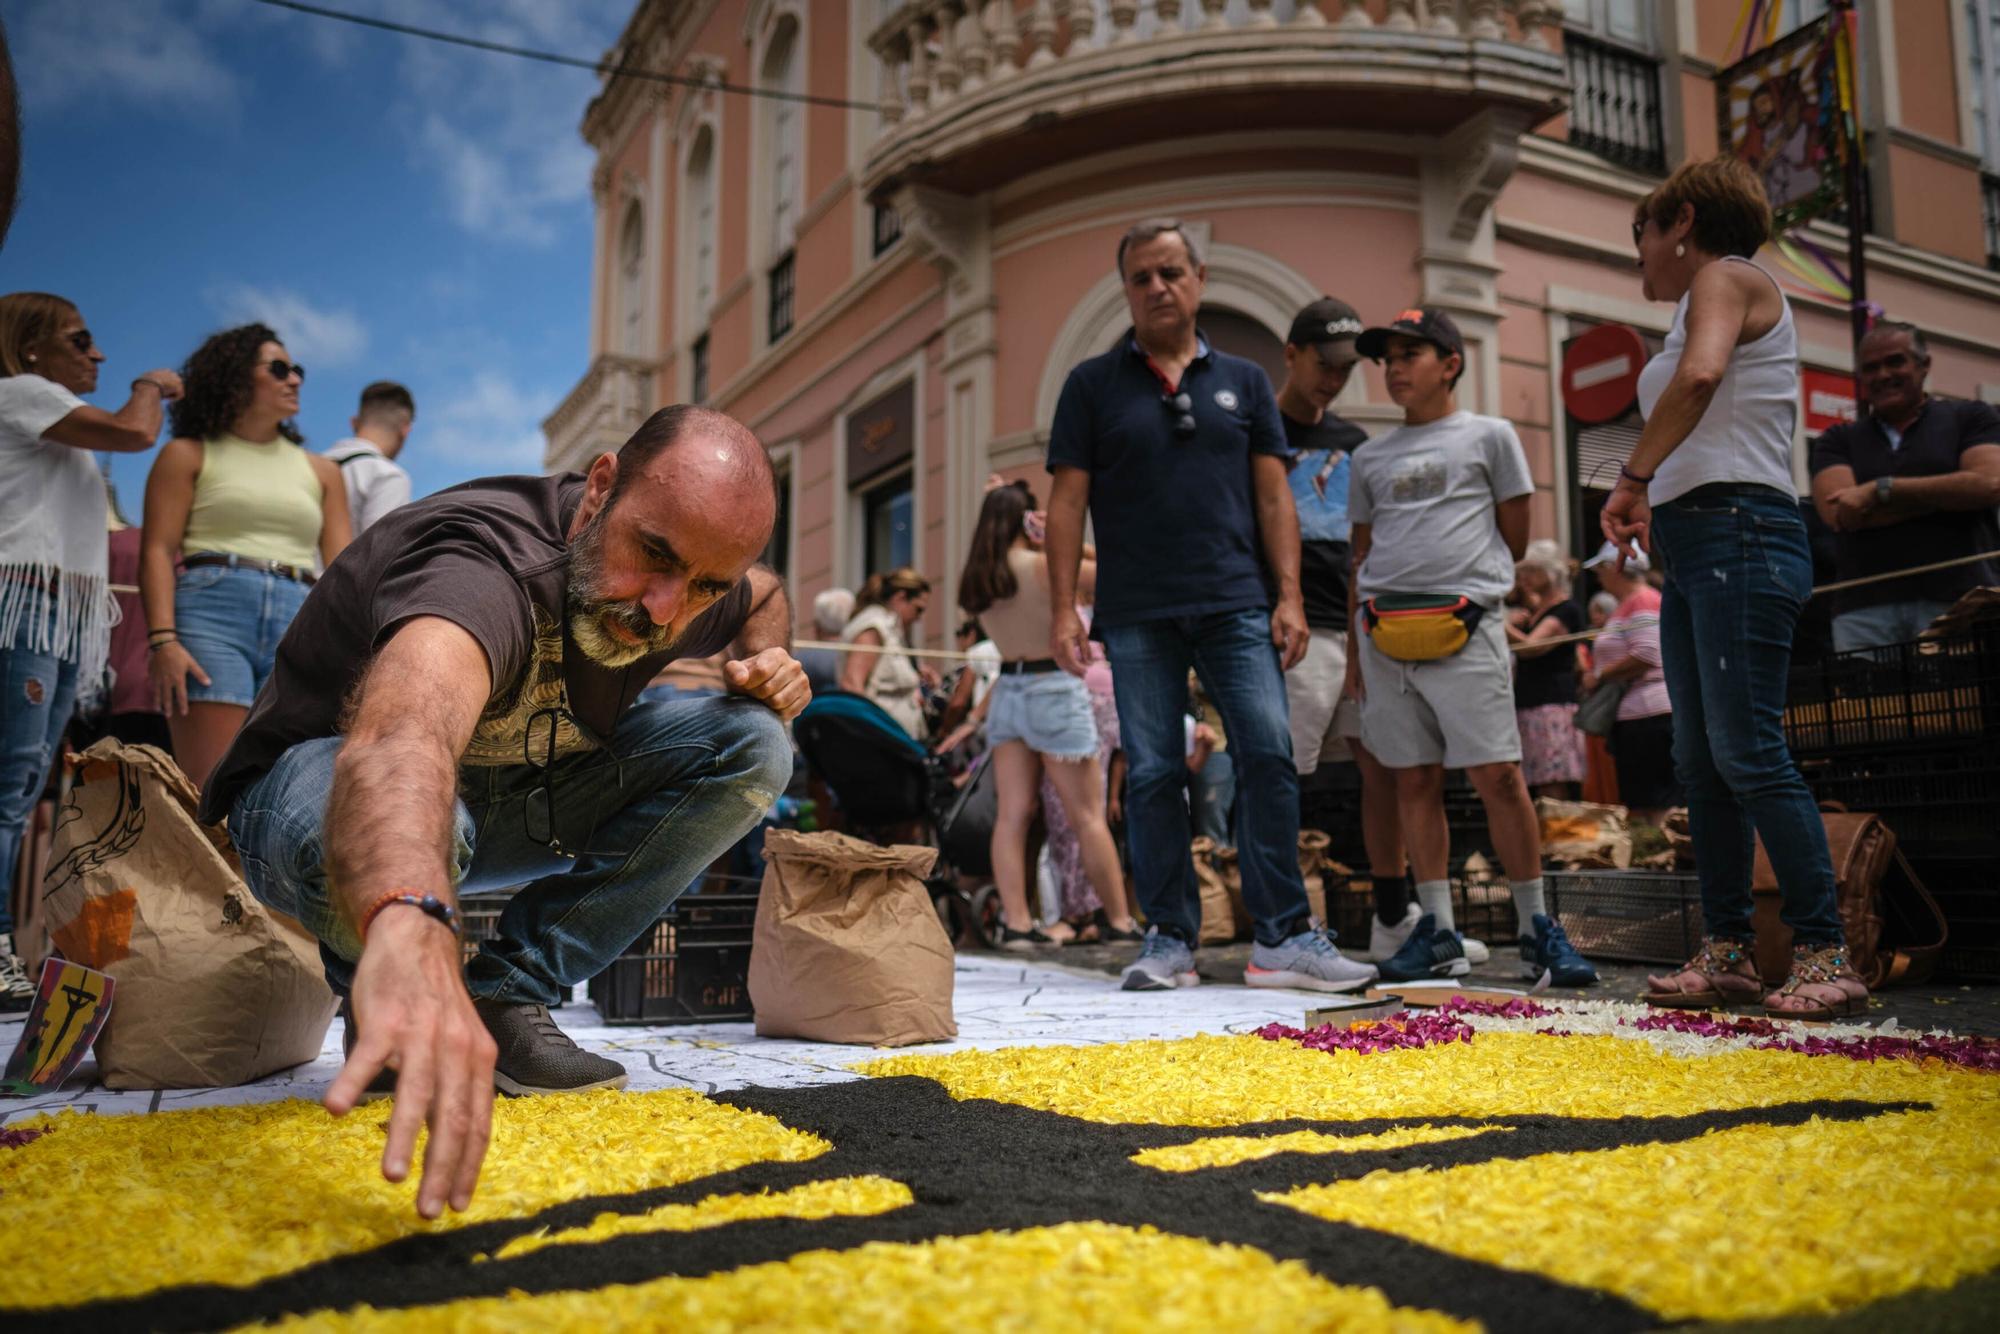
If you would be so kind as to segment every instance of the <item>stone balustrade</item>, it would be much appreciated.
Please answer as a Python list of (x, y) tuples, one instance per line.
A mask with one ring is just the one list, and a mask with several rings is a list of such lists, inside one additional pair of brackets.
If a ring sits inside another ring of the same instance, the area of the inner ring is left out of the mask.
[(544, 471), (553, 472), (586, 468), (598, 453), (617, 450), (651, 412), (656, 362), (609, 353), (598, 355), (579, 382), (542, 423), (545, 440)]

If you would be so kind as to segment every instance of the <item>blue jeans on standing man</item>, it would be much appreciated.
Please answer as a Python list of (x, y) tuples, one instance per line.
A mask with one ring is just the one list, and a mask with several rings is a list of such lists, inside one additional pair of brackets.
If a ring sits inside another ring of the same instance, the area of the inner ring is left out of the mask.
[(1782, 726), (1795, 625), (1811, 591), (1812, 571), (1806, 531), (1793, 498), (1769, 487), (1726, 485), (1702, 488), (1653, 509), (1652, 539), (1665, 571), (1660, 633), (1664, 673), (1673, 708), (1673, 749), (1677, 776), (1686, 790), (1706, 929), (1710, 936), (1747, 942), (1753, 937), (1751, 877), (1754, 839), (1760, 836), (1781, 890), (1780, 918), (1793, 930), (1795, 943), (1817, 948), (1842, 942), (1833, 874), (1821, 815), (1790, 754)]
[(74, 707), (78, 686), (79, 663), (26, 645), (41, 636), (30, 631), (53, 632), (54, 607), (46, 595), (38, 595), (24, 609), (10, 645), (0, 646), (0, 934), (12, 933), (11, 895), (27, 823), (44, 789), (58, 747)]
[(1298, 865), (1298, 789), (1290, 742), (1287, 695), (1267, 612), (1255, 609), (1166, 619), (1098, 629), (1112, 667), (1122, 746), (1128, 762), (1127, 833), (1139, 904), (1148, 922), (1194, 946), (1199, 939), (1199, 898), (1192, 864), (1184, 722), (1188, 671), (1192, 666), (1223, 719), (1239, 795), (1235, 833), (1245, 902), (1259, 944), (1278, 945), (1304, 926), (1310, 911)]
[[(465, 974), (473, 997), (555, 1005), (578, 983), (600, 972), (647, 929), (711, 861), (758, 823), (786, 785), (792, 766), (790, 742), (779, 716), (753, 699), (733, 697), (635, 705), (621, 717), (606, 749), (560, 756), (552, 768), (554, 833), (563, 847), (583, 850), (573, 860), (530, 838), (525, 806), (544, 776), (529, 764), (461, 767), (451, 870), (461, 892), (521, 885)], [(252, 892), (266, 905), (298, 919), (319, 938), (330, 986), (346, 995), (362, 943), (329, 892), (324, 829), (339, 736), (295, 745), (235, 802), (228, 825)]]

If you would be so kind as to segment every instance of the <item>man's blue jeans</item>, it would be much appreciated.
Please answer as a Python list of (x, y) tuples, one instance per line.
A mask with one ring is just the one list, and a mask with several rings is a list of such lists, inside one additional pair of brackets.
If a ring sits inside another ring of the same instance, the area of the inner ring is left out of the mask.
[(1192, 863), (1185, 739), (1188, 670), (1192, 666), (1222, 717), (1237, 777), (1236, 840), (1246, 905), (1258, 942), (1272, 946), (1291, 936), (1310, 912), (1298, 866), (1298, 790), (1290, 743), (1287, 697), (1267, 611), (1250, 610), (1161, 620), (1100, 629), (1113, 672), (1122, 744), (1128, 762), (1127, 829), (1138, 902), (1148, 922), (1194, 946), (1199, 934), (1199, 898)]
[[(564, 847), (585, 849), (574, 861), (527, 837), (525, 803), (543, 776), (527, 765), (461, 767), (451, 867), (461, 891), (523, 885), (501, 915), (496, 932), (466, 968), (467, 987), (475, 997), (556, 1004), (573, 985), (598, 973), (646, 930), (712, 860), (759, 822), (791, 774), (791, 746), (778, 715), (749, 698), (731, 697), (636, 705), (627, 711), (610, 737), (611, 751), (592, 750), (560, 758), (552, 769), (555, 831)], [(298, 919), (319, 938), (330, 986), (346, 995), (362, 948), (353, 924), (331, 897), (325, 854), (325, 819), (341, 737), (298, 744), (237, 800), (228, 823), (251, 889), (261, 903)]]
[(1805, 529), (1792, 498), (1770, 488), (1745, 488), (1740, 491), (1689, 495), (1653, 510), (1653, 543), (1667, 575), (1660, 620), (1663, 667), (1673, 708), (1673, 750), (1677, 775), (1686, 790), (1707, 933), (1727, 939), (1751, 940), (1753, 839), (1760, 836), (1781, 890), (1780, 915), (1798, 943), (1817, 947), (1842, 941), (1834, 879), (1821, 816), (1791, 757), (1782, 727), (1795, 625), (1811, 589), (1811, 563)]

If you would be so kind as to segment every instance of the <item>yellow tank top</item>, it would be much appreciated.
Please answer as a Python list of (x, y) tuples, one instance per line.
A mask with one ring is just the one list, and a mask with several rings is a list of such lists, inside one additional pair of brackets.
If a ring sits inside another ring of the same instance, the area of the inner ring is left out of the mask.
[(262, 445), (228, 434), (207, 440), (182, 543), (184, 553), (205, 551), (235, 554), (312, 569), (323, 522), (323, 487), (303, 448), (282, 438)]

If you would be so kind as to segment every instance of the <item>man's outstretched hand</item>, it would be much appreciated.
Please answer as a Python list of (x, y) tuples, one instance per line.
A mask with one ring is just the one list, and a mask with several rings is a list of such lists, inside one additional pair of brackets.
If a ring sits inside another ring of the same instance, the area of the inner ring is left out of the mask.
[(784, 648), (772, 646), (746, 659), (729, 661), (724, 666), (724, 676), (730, 690), (760, 701), (788, 722), (796, 718), (811, 700), (812, 692), (802, 665)]
[(417, 1198), (418, 1213), (429, 1220), (440, 1216), (447, 1202), (460, 1213), (469, 1207), (490, 1138), (496, 1047), (478, 1015), (463, 982), (459, 940), (446, 926), (409, 905), (390, 905), (372, 922), (351, 990), (350, 1005), (359, 1036), (341, 1072), (325, 1096), (324, 1105), (337, 1116), (352, 1110), (372, 1079), (385, 1068), (396, 1070), (397, 1087), (382, 1164), (384, 1178), (399, 1183), (408, 1177), (419, 1128), (430, 1127)]

